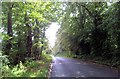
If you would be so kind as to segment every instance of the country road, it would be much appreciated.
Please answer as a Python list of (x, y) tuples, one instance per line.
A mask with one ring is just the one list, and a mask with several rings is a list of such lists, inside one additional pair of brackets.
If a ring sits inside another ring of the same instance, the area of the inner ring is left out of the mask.
[(113, 77), (118, 78), (119, 74), (118, 76), (118, 71), (106, 66), (101, 65), (89, 62), (81, 61), (77, 59), (73, 59), (60, 57), (54, 57), (53, 60), (52, 66), (53, 65), (52, 69), (51, 78), (54, 77)]

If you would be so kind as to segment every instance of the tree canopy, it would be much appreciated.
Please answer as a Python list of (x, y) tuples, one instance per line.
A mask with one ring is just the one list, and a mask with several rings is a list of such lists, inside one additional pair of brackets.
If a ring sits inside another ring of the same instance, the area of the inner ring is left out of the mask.
[[(21, 70), (20, 74), (24, 71), (25, 73), (25, 66), (22, 65), (23, 62), (29, 69), (28, 65), (32, 66), (33, 65), (37, 65), (36, 67), (40, 67), (43, 65), (48, 68), (48, 65), (43, 64), (48, 61), (50, 62), (49, 63), (53, 60), (49, 61), (50, 53), (51, 54), (55, 54), (55, 55), (64, 53), (70, 55), (69, 56), (73, 55), (81, 59), (87, 59), (106, 63), (112, 66), (120, 66), (120, 25), (119, 27), (120, 21), (120, 1), (115, 3), (105, 2), (42, 2), (38, 1), (40, 2), (2, 2), (2, 8), (0, 17), (2, 20), (2, 24), (0, 27), (0, 45), (2, 45), (0, 48), (0, 56), (3, 55), (9, 60), (9, 63), (5, 63), (5, 68), (3, 67), (4, 70), (7, 69), (12, 66), (13, 68), (10, 72), (18, 71), (14, 69)], [(57, 37), (55, 45), (53, 49), (52, 50), (49, 46), (48, 40), (45, 35), (46, 28), (53, 22), (57, 22), (61, 26), (58, 31), (57, 33)], [(42, 59), (45, 59), (45, 62), (43, 62), (42, 61)], [(49, 53), (49, 56), (45, 55)], [(33, 61), (28, 63), (27, 61)], [(42, 65), (40, 66), (38, 65), (42, 63)], [(36, 61), (40, 61), (41, 62), (36, 62)], [(19, 75), (18, 73), (17, 76)]]
[(4, 30), (2, 34), (3, 36), (2, 44), (3, 54), (8, 55), (9, 59), (10, 59), (11, 63), (16, 64), (17, 64), (21, 61), (23, 61), (24, 62), (26, 58), (31, 58), (36, 59), (36, 60), (41, 58), (42, 52), (44, 50), (49, 50), (48, 41), (45, 36), (45, 30), (47, 26), (59, 19), (58, 16), (61, 16), (60, 10), (61, 8), (61, 3), (51, 2), (2, 2), (2, 24), (1, 28)]
[(66, 3), (66, 10), (64, 16), (63, 14), (63, 19), (61, 23), (61, 27), (58, 32), (57, 35), (56, 46), (54, 47), (55, 53), (69, 52), (72, 54), (76, 55), (80, 58), (89, 58), (98, 60), (102, 61), (105, 60), (105, 61), (117, 66), (120, 65), (120, 35), (120, 30), (119, 26), (120, 22), (120, 2), (113, 3), (101, 2), (73, 2), (75, 3), (68, 2), (70, 3)]

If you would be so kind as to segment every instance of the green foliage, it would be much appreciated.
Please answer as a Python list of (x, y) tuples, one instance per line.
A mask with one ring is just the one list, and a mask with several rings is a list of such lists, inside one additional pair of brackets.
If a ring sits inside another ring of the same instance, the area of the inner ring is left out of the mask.
[(74, 54), (70, 52), (61, 52), (63, 53), (59, 53), (56, 55), (54, 56), (65, 57), (69, 58), (74, 57)]
[(47, 62), (43, 60), (41, 61), (28, 61), (25, 63), (20, 62), (20, 63), (15, 66), (11, 68), (7, 65), (4, 65), (2, 68), (2, 77), (43, 77), (47, 76), (48, 72), (49, 64), (51, 62), (44, 63)]
[(4, 65), (9, 64), (9, 60), (7, 55), (2, 55), (2, 51), (0, 51), (0, 56), (1, 64)]
[[(4, 68), (2, 67), (9, 63), (9, 61), (7, 57), (7, 55), (2, 55), (2, 51), (0, 51), (0, 79), (2, 76), (2, 70), (4, 69), (5, 71), (6, 67)], [(9, 67), (7, 72), (10, 73), (9, 71)]]
[[(2, 27), (3, 31), (0, 35), (2, 38), (2, 50), (3, 54), (7, 55), (9, 60), (10, 60), (10, 64), (15, 65), (17, 65), (20, 61), (24, 63), (28, 57), (28, 59), (32, 58), (36, 60), (39, 60), (42, 54), (42, 51), (49, 49), (48, 42), (44, 41), (47, 40), (45, 36), (45, 30), (47, 26), (58, 19), (60, 19), (56, 16), (59, 12), (59, 16), (61, 16), (62, 13), (60, 13), (61, 11), (60, 12), (61, 7), (61, 3), (48, 2), (34, 2), (36, 3), (28, 2), (2, 2), (2, 24), (1, 29)], [(12, 24), (10, 28), (9, 24)], [(8, 17), (11, 17), (9, 20)], [(10, 16), (7, 14), (11, 14)]]
[(117, 7), (120, 7), (119, 2), (114, 3), (108, 6), (106, 2), (99, 2), (93, 3), (95, 2), (88, 3), (84, 3), (71, 3), (67, 4), (65, 13), (62, 18), (61, 28), (59, 29), (55, 46), (53, 50), (54, 50), (54, 53), (61, 53), (59, 54), (66, 53), (67, 55), (66, 51), (71, 52), (79, 58), (88, 59), (101, 62), (106, 63), (112, 66), (116, 66), (116, 67), (120, 66), (120, 54), (119, 50), (120, 44), (120, 37), (119, 39), (120, 30), (119, 26), (120, 18), (119, 19), (120, 9)]
[(42, 56), (42, 58), (47, 62), (45, 63), (50, 63), (52, 60), (52, 58), (49, 53), (48, 55), (44, 50)]
[[(48, 71), (48, 67), (52, 59), (48, 54), (43, 53), (43, 51), (45, 51), (50, 54), (51, 50), (49, 47), (47, 38), (45, 36), (45, 31), (47, 26), (56, 21), (60, 18), (57, 17), (62, 15), (61, 8), (61, 3), (51, 2), (9, 2), (2, 2), (2, 25), (0, 31), (1, 29), (2, 33), (0, 33), (0, 45), (2, 45), (2, 52), (3, 56), (1, 57), (5, 58), (1, 61), (3, 61), (2, 65), (3, 64), (2, 70), (3, 72), (3, 76), (8, 77), (6, 76), (15, 77), (44, 77), (47, 75)], [(8, 60), (10, 61), (7, 61)]]

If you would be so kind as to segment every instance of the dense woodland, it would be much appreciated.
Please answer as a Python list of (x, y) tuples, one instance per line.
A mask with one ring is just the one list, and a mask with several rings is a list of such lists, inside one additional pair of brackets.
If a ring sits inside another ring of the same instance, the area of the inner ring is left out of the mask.
[[(51, 62), (50, 56), (49, 53), (53, 53), (56, 55), (62, 53), (67, 53), (70, 55), (77, 56), (77, 58), (80, 58), (101, 61), (105, 63), (109, 63), (112, 66), (120, 66), (120, 25), (119, 27), (120, 21), (120, 2), (113, 3), (101, 2), (73, 2), (75, 3), (67, 2), (14, 2), (2, 2), (2, 26), (0, 26), (1, 33), (0, 34), (1, 39), (2, 39), (0, 43), (2, 46), (1, 45), (0, 57), (2, 54), (3, 60), (3, 67), (2, 65), (3, 76), (14, 76), (18, 77), (25, 76), (31, 76), (31, 75), (35, 77), (39, 75), (40, 76), (45, 76), (46, 72), (47, 72), (48, 64), (46, 65), (43, 63)], [(57, 33), (57, 37), (55, 46), (54, 47), (52, 51), (49, 46), (48, 40), (45, 36), (45, 31), (52, 22), (58, 22), (61, 26)], [(41, 69), (40, 71), (35, 71), (38, 69), (34, 69), (34, 67)], [(41, 68), (39, 64), (42, 64)], [(40, 62), (35, 62), (36, 60)], [(45, 69), (43, 68), (47, 66)], [(32, 73), (35, 72), (34, 74)]]
[[(21, 65), (21, 63), (27, 63), (29, 67), (31, 61), (39, 60), (41, 64), (42, 59), (44, 62), (42, 63), (45, 63), (45, 59), (47, 62), (49, 59), (50, 56), (45, 55), (52, 52), (48, 44), (48, 40), (45, 36), (45, 32), (48, 27), (51, 23), (56, 21), (58, 18), (58, 16), (61, 16), (60, 10), (61, 8), (61, 3), (49, 2), (2, 2), (2, 26), (0, 26), (2, 34), (1, 32), (1, 40), (2, 38), (1, 45), (2, 46), (1, 48), (0, 55), (3, 55), (2, 62), (3, 71), (3, 75), (6, 75), (7, 72), (8, 76), (11, 76), (11, 74), (8, 74), (8, 72), (13, 74), (13, 76), (15, 76), (13, 72), (12, 71), (16, 72), (20, 70), (23, 70), (23, 71), (18, 72), (19, 73), (15, 75), (17, 76), (21, 76), (18, 74), (24, 73), (22, 72), (25, 70), (24, 68), (20, 69)], [(32, 62), (31, 66), (32, 65), (36, 65), (36, 62)], [(9, 68), (13, 68), (10, 70), (7, 69)], [(23, 65), (23, 67), (26, 67), (26, 65)], [(13, 67), (16, 66), (16, 71), (15, 68)], [(6, 67), (6, 66), (10, 66), (9, 67)], [(40, 70), (41, 68), (37, 69)], [(45, 64), (49, 63), (48, 61), (47, 63)], [(4, 69), (4, 65), (5, 65), (5, 67)], [(18, 66), (15, 65), (20, 65)], [(37, 64), (39, 64), (38, 62)], [(49, 66), (48, 64), (47, 66)], [(44, 69), (43, 67), (42, 69)], [(5, 73), (4, 71), (5, 70)], [(29, 70), (28, 71), (29, 73)]]
[(63, 21), (61, 23), (61, 27), (58, 32), (57, 35), (56, 46), (55, 44), (54, 50), (55, 55), (60, 54), (67, 55), (63, 53), (65, 52), (70, 56), (76, 57), (74, 56), (75, 54), (77, 58), (81, 58), (91, 60), (102, 62), (105, 64), (107, 64), (113, 66), (120, 66), (120, 2), (115, 3), (99, 2), (91, 2), (87, 3), (81, 2), (80, 3), (76, 2), (77, 3), (67, 3), (66, 5), (66, 9), (65, 13), (63, 17)]
[(3, 35), (2, 47), (3, 54), (8, 55), (10, 60), (12, 64), (17, 64), (21, 61), (24, 62), (25, 60), (25, 58), (32, 58), (36, 60), (40, 59), (42, 54), (42, 51), (47, 50), (49, 50), (48, 41), (45, 36), (45, 31), (48, 26), (51, 22), (55, 22), (53, 21), (57, 19), (55, 16), (57, 15), (55, 15), (58, 11), (55, 13), (56, 10), (59, 9), (59, 3), (44, 2), (38, 3), (20, 2), (6, 2), (2, 3), (2, 16), (3, 14), (2, 23)]

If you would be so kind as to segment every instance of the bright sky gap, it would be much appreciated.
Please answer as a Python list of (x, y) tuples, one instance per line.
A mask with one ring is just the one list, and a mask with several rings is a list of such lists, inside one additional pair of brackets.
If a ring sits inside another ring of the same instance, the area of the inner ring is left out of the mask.
[(57, 32), (60, 27), (60, 25), (58, 23), (54, 22), (52, 24), (51, 22), (51, 26), (50, 24), (48, 30), (47, 28), (45, 34), (49, 41), (50, 46), (53, 48), (54, 44), (55, 46), (56, 34)]

